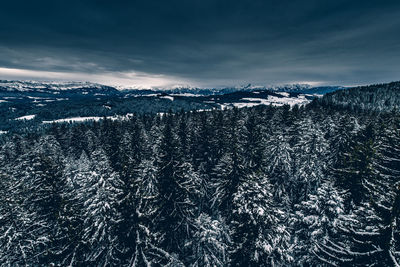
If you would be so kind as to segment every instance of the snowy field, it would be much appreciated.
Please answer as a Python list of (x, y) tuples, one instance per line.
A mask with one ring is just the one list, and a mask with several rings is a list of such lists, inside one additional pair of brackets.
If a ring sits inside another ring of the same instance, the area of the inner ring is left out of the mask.
[(20, 116), (22, 117), (15, 118), (15, 120), (31, 120), (35, 118), (37, 116), (35, 115), (26, 115), (24, 116)]

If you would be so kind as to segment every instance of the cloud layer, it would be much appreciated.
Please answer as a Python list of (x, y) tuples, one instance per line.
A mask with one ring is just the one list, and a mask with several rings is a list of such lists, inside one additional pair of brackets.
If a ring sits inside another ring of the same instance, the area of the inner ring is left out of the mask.
[[(270, 1), (221, 1), (210, 0), (176, 1), (63, 1), (59, 0), (29, 1), (14, 0), (2, 5), (0, 12), (0, 78), (18, 77), (52, 79), (92, 80), (97, 82), (155, 86), (165, 86), (175, 84), (189, 84), (197, 86), (224, 86), (250, 83), (259, 84), (287, 83), (305, 81), (311, 81), (329, 84), (358, 84), (396, 80), (400, 80), (400, 3), (396, 1)], [(29, 71), (27, 76), (23, 75), (25, 71)]]

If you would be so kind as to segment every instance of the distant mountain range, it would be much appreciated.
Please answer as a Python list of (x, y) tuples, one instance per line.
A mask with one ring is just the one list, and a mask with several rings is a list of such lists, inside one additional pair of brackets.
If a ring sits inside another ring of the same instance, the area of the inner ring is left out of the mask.
[(253, 86), (250, 84), (240, 87), (212, 88), (180, 87), (169, 89), (132, 89), (121, 87), (116, 87), (108, 86), (96, 83), (84, 82), (50, 82), (28, 81), (16, 81), (0, 80), (0, 92), (8, 91), (11, 92), (34, 92), (45, 93), (49, 91), (53, 91), (58, 92), (63, 91), (78, 92), (82, 94), (89, 93), (101, 93), (116, 94), (120, 93), (124, 94), (128, 93), (138, 95), (145, 95), (157, 93), (174, 94), (214, 95), (219, 95), (242, 91), (268, 91), (291, 92), (304, 93), (323, 94), (346, 88), (341, 86), (320, 86), (314, 87), (307, 84), (294, 84), (274, 86)]
[(8, 91), (9, 92), (38, 92), (45, 93), (51, 91), (59, 92), (60, 91), (78, 91), (82, 93), (89, 92), (101, 92), (114, 93), (119, 91), (116, 88), (104, 85), (94, 83), (86, 82), (50, 82), (28, 81), (16, 81), (0, 80), (0, 92)]

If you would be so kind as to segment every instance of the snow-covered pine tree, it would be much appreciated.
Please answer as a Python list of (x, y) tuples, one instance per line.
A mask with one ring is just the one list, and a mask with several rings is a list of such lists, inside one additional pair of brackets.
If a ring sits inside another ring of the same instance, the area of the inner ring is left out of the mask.
[(244, 136), (247, 131), (244, 124), (244, 120), (240, 117), (240, 113), (238, 109), (234, 109), (230, 115), (229, 121), (227, 126), (226, 141), (226, 148), (225, 152), (221, 157), (213, 169), (212, 172), (211, 186), (213, 191), (211, 201), (211, 205), (223, 214), (227, 219), (228, 222), (232, 213), (232, 206), (234, 195), (237, 192), (239, 184), (244, 180), (248, 169), (249, 169), (249, 164), (244, 157), (244, 150), (245, 140)]
[(191, 261), (189, 266), (198, 267), (220, 267), (227, 266), (229, 261), (229, 255), (228, 251), (230, 243), (229, 229), (221, 217), (219, 216), (213, 220), (209, 215), (202, 213), (195, 219), (194, 226), (195, 230), (194, 230), (192, 239), (190, 240), (188, 244), (192, 249), (191, 256), (190, 254)]
[(338, 162), (334, 168), (333, 173), (336, 178), (336, 183), (344, 189), (348, 190), (350, 194), (346, 201), (346, 209), (350, 210), (352, 206), (360, 204), (367, 196), (367, 192), (364, 186), (365, 182), (372, 179), (373, 173), (373, 169), (372, 160), (375, 154), (375, 135), (373, 125), (369, 124), (357, 134), (350, 146), (346, 147), (346, 152), (342, 154), (342, 158)]
[[(25, 265), (25, 266), (37, 263), (35, 255), (41, 252), (38, 246), (42, 240), (37, 240), (38, 237), (32, 229), (40, 229), (41, 224), (45, 222), (39, 221), (34, 211), (28, 210), (24, 203), (26, 195), (29, 192), (22, 178), (18, 172), (23, 170), (18, 167), (25, 166), (26, 162), (21, 162), (19, 158), (13, 162), (16, 169), (4, 163), (12, 163), (7, 161), (1, 161), (0, 178), (0, 265), (4, 266)], [(3, 150), (0, 159), (5, 159)], [(42, 238), (46, 237), (44, 234)]]
[(263, 139), (263, 133), (262, 135), (263, 128), (261, 123), (261, 119), (258, 114), (257, 110), (249, 110), (247, 119), (245, 123), (245, 144), (243, 148), (244, 150), (244, 157), (247, 159), (249, 168), (250, 170), (255, 171), (262, 169), (263, 157), (264, 145), (265, 143)]
[(125, 225), (127, 234), (126, 238), (133, 239), (131, 242), (135, 247), (126, 247), (126, 243), (122, 245), (126, 255), (130, 255), (129, 266), (148, 266), (165, 261), (163, 254), (159, 259), (156, 252), (154, 255), (152, 252), (154, 247), (156, 247), (157, 240), (161, 235), (154, 226), (155, 221), (158, 213), (158, 209), (156, 201), (158, 196), (157, 185), (157, 169), (153, 160), (144, 159), (136, 168), (135, 171), (134, 187), (132, 188), (131, 197), (135, 202), (135, 206), (133, 210), (131, 210), (132, 218), (131, 224)]
[(172, 114), (167, 114), (165, 120), (165, 124), (161, 141), (158, 165), (157, 181), (159, 214), (157, 218), (157, 223), (159, 231), (165, 235), (160, 239), (160, 244), (166, 251), (170, 252), (179, 253), (184, 251), (185, 243), (191, 232), (194, 215), (193, 210), (196, 207), (191, 198), (187, 196), (192, 193), (194, 185), (198, 183), (197, 173), (192, 170), (190, 163), (183, 163), (183, 157), (179, 149), (180, 144), (175, 131)]
[(117, 239), (116, 231), (118, 223), (120, 222), (120, 215), (117, 210), (118, 204), (121, 194), (121, 182), (117, 173), (112, 170), (109, 162), (105, 153), (102, 149), (97, 149), (92, 153), (91, 157), (90, 176), (84, 182), (78, 193), (79, 193), (80, 199), (84, 200), (84, 217), (83, 242), (88, 247), (88, 251), (86, 255), (85, 264), (91, 264), (101, 266), (105, 266), (118, 263), (118, 259), (116, 259)]
[[(394, 266), (398, 265), (399, 246), (397, 241), (399, 236), (398, 220), (399, 200), (399, 191), (397, 187), (399, 183), (399, 164), (390, 164), (398, 162), (399, 158), (397, 154), (393, 152), (398, 148), (389, 146), (390, 140), (386, 134), (382, 133), (371, 150), (372, 143), (371, 138), (364, 138), (356, 147), (355, 155), (361, 155), (355, 158), (363, 162), (360, 164), (353, 164), (355, 170), (350, 173), (359, 175), (360, 179), (359, 186), (361, 195), (359, 201), (352, 204), (350, 212), (344, 216), (340, 216), (336, 228), (339, 234), (334, 238), (330, 238), (325, 244), (321, 245), (321, 251), (330, 261), (339, 264), (350, 264), (354, 266), (368, 266), (375, 265)], [(372, 135), (367, 133), (372, 131), (370, 124), (366, 129), (362, 131), (363, 137)], [(347, 183), (353, 185), (351, 181), (344, 180), (343, 183)], [(354, 175), (342, 178), (354, 179)], [(350, 190), (350, 200), (354, 193)]]
[(306, 199), (300, 203), (295, 205), (295, 210), (294, 215), (291, 221), (294, 237), (293, 241), (296, 245), (294, 247), (294, 253), (295, 265), (300, 266), (314, 266), (329, 263), (329, 259), (325, 259), (322, 246), (326, 244), (326, 240), (331, 236), (335, 236), (335, 226), (339, 216), (344, 215), (344, 210), (343, 199), (337, 189), (332, 182), (326, 180), (321, 183), (316, 192), (309, 194)]
[(64, 233), (62, 226), (65, 221), (63, 207), (69, 200), (63, 197), (62, 193), (65, 187), (65, 182), (62, 176), (63, 163), (59, 145), (53, 136), (42, 136), (38, 141), (34, 143), (33, 147), (24, 154), (20, 155), (14, 162), (11, 170), (8, 174), (10, 178), (5, 180), (5, 183), (10, 182), (9, 186), (14, 189), (13, 196), (6, 192), (5, 196), (11, 197), (14, 199), (6, 199), (5, 202), (7, 209), (13, 207), (13, 213), (9, 214), (14, 226), (8, 231), (9, 244), (12, 250), (16, 244), (23, 256), (19, 259), (14, 259), (16, 264), (26, 264), (30, 265), (41, 264), (56, 264), (61, 260), (63, 249), (63, 244), (68, 241)]
[(136, 234), (138, 221), (137, 214), (135, 211), (138, 201), (135, 194), (136, 189), (135, 186), (135, 172), (138, 162), (135, 157), (141, 157), (134, 154), (132, 135), (128, 132), (125, 132), (122, 137), (119, 147), (119, 151), (118, 155), (119, 159), (117, 164), (121, 182), (121, 194), (117, 209), (121, 216), (117, 231), (120, 254), (119, 257), (122, 262), (128, 262), (135, 249)]
[(293, 259), (291, 254), (290, 235), (289, 230), (286, 225), (286, 215), (274, 201), (270, 184), (267, 176), (261, 173), (255, 173), (253, 174), (248, 174), (244, 180), (240, 183), (238, 190), (234, 195), (233, 204), (233, 212), (231, 226), (233, 247), (230, 264), (233, 266), (269, 266), (290, 264)]
[(343, 166), (345, 163), (345, 155), (351, 145), (352, 141), (355, 131), (355, 119), (351, 117), (347, 114), (337, 114), (337, 112), (334, 116), (330, 116), (330, 123), (327, 128), (329, 127), (326, 138), (330, 141), (328, 142), (331, 153), (329, 155), (328, 161), (330, 164), (330, 166)]
[(308, 117), (300, 121), (301, 126), (299, 126), (298, 141), (293, 149), (296, 156), (294, 160), (294, 180), (290, 191), (291, 199), (296, 203), (306, 200), (309, 193), (315, 193), (320, 184), (321, 179), (325, 176), (328, 146), (327, 140), (324, 137), (324, 133), (320, 127), (309, 117)]
[(281, 130), (277, 130), (268, 139), (266, 145), (264, 159), (264, 167), (270, 179), (274, 196), (277, 201), (284, 203), (288, 205), (291, 201), (289, 197), (289, 190), (293, 182), (292, 171), (293, 164), (292, 155), (293, 151), (288, 142), (288, 140)]
[(64, 247), (64, 254), (61, 265), (66, 266), (73, 266), (83, 264), (85, 261), (85, 256), (87, 252), (87, 247), (83, 239), (84, 221), (85, 220), (84, 213), (85, 213), (84, 204), (86, 200), (86, 197), (81, 195), (82, 189), (91, 178), (92, 174), (91, 168), (92, 164), (85, 151), (82, 151), (81, 156), (77, 159), (71, 158), (67, 158), (65, 162), (66, 162), (63, 175), (66, 183), (66, 187), (63, 193), (64, 197), (70, 200), (64, 207), (66, 221), (63, 226), (65, 230), (64, 234), (69, 238), (70, 242), (66, 243)]

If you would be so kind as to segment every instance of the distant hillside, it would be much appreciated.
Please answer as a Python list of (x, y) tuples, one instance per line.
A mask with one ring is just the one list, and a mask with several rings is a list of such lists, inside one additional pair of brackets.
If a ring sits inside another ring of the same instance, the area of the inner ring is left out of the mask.
[(118, 90), (112, 87), (91, 83), (74, 83), (18, 81), (0, 81), (0, 130), (4, 132), (21, 131), (34, 128), (44, 122), (58, 122), (96, 120), (104, 117), (115, 118), (121, 118), (134, 113), (139, 114), (149, 114), (195, 110), (227, 109), (235, 107), (240, 108), (264, 105), (282, 106), (287, 104), (291, 106), (298, 105), (304, 105), (328, 91), (340, 89), (339, 87), (315, 87), (295, 85), (283, 87), (268, 88), (248, 86), (241, 88), (209, 89), (181, 88), (170, 90)]
[(336, 105), (344, 108), (355, 109), (379, 111), (389, 111), (396, 109), (400, 106), (400, 81), (383, 84), (378, 84), (358, 87), (341, 90), (326, 94), (322, 99), (316, 101), (324, 105)]
[(95, 92), (99, 93), (100, 92), (115, 93), (119, 91), (113, 87), (108, 86), (95, 83), (83, 82), (49, 82), (27, 81), (16, 81), (0, 80), (0, 92), (21, 92), (54, 93), (56, 94), (60, 91), (64, 91), (75, 92), (75, 93), (79, 92), (84, 93)]

